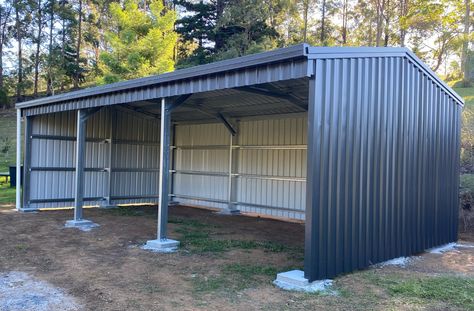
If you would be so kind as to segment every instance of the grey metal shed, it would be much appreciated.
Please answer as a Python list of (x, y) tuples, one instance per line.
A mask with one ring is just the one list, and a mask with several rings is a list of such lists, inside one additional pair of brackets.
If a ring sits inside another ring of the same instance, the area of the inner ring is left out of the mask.
[(22, 118), (25, 125), (24, 155), (22, 160), (19, 142), (17, 165), (24, 165), (24, 189), (17, 192), (17, 209), (24, 211), (67, 206), (74, 202), (75, 221), (81, 222), (83, 204), (104, 206), (126, 203), (159, 203), (158, 241), (166, 239), (167, 211), (170, 200), (182, 204), (215, 207), (229, 213), (238, 211), (305, 220), (306, 227), (304, 276), (310, 281), (332, 277), (396, 257), (410, 255), (457, 239), (461, 99), (410, 51), (404, 48), (336, 48), (314, 47), (304, 44), (291, 47), (177, 71), (170, 73), (72, 92), (16, 104), (19, 139)]

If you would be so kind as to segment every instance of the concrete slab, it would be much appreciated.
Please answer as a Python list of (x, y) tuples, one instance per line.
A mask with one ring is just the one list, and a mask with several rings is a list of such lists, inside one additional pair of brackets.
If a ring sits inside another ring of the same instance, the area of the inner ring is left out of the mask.
[(300, 270), (293, 270), (277, 274), (277, 278), (273, 283), (278, 287), (285, 290), (292, 291), (311, 292), (309, 293), (318, 292), (329, 290), (332, 284), (332, 280), (322, 280), (314, 281), (310, 283), (304, 276), (304, 272)]
[(142, 249), (147, 250), (154, 251), (152, 252), (166, 253), (175, 252), (179, 246), (180, 242), (175, 240), (169, 239), (156, 239), (154, 240), (149, 240), (142, 248)]
[(97, 227), (99, 227), (99, 225), (89, 220), (67, 220), (65, 226), (67, 228), (77, 228), (83, 231), (89, 231), (94, 228)]

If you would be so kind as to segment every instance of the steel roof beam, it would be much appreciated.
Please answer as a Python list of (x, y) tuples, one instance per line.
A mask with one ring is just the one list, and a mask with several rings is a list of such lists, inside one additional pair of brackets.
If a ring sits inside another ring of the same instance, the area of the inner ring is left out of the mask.
[(145, 109), (144, 109), (137, 107), (132, 106), (127, 104), (123, 104), (118, 107), (121, 107), (125, 109), (133, 111), (137, 113), (142, 114), (155, 119), (160, 119), (160, 115), (155, 114), (150, 112)]
[(278, 92), (274, 90), (269, 90), (265, 88), (259, 87), (247, 86), (249, 87), (243, 87), (237, 88), (237, 90), (249, 93), (260, 95), (277, 98), (286, 100), (289, 103), (303, 111), (307, 111), (308, 110), (307, 103), (303, 100), (300, 99), (293, 94), (291, 93), (286, 93)]
[(236, 127), (232, 125), (232, 123), (220, 112), (214, 112), (207, 109), (200, 104), (195, 104), (197, 105), (189, 106), (189, 107), (194, 109), (202, 113), (220, 121), (227, 129), (234, 137), (237, 133)]

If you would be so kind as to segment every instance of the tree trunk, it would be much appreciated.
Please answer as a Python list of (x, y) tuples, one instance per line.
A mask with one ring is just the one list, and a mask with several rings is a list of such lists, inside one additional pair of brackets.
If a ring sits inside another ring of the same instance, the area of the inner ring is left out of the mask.
[(384, 4), (384, 0), (377, 0), (375, 1), (376, 9), (376, 40), (375, 44), (377, 47), (380, 46), (381, 42), (383, 25), (383, 15), (384, 7), (383, 9)]
[(53, 39), (54, 19), (54, 0), (50, 0), (50, 19), (49, 34), (48, 63), (48, 68), (47, 89), (47, 95), (49, 96), (53, 94), (53, 87), (52, 66)]
[(321, 25), (321, 35), (320, 37), (321, 45), (325, 46), (326, 44), (325, 26), (326, 12), (326, 0), (323, 0), (322, 2), (322, 6)]
[(468, 86), (470, 78), (469, 75), (469, 61), (468, 57), (469, 47), (470, 24), (470, 0), (464, 0), (465, 8), (464, 24), (463, 39), (461, 59), (461, 63), (463, 78), (463, 82), (464, 86)]
[(311, 0), (304, 0), (303, 5), (304, 24), (303, 33), (303, 42), (306, 42), (307, 40), (308, 19), (309, 3), (309, 1)]
[(21, 24), (19, 10), (19, 4), (18, 2), (15, 6), (15, 21), (17, 38), (18, 48), (18, 77), (16, 91), (16, 102), (21, 102), (22, 100), (23, 75), (22, 60), (22, 43)]
[(38, 6), (37, 11), (38, 17), (37, 21), (38, 25), (38, 33), (36, 39), (36, 44), (35, 61), (34, 82), (34, 91), (33, 93), (34, 97), (37, 97), (38, 91), (39, 66), (40, 48), (41, 44), (42, 22), (42, 13), (41, 4), (42, 6), (41, 0), (38, 0), (37, 4)]
[(343, 3), (343, 7), (342, 26), (342, 45), (346, 45), (347, 43), (347, 30), (348, 12), (348, 0), (344, 0)]
[(76, 72), (74, 75), (73, 84), (73, 86), (76, 90), (79, 86), (79, 78), (80, 58), (80, 54), (82, 35), (82, 14), (83, 16), (82, 7), (82, 0), (79, 0), (78, 19), (78, 31), (77, 38), (76, 55), (75, 64), (76, 68)]
[(5, 39), (5, 28), (4, 26), (7, 18), (8, 18), (6, 14), (5, 16), (5, 20), (2, 20), (3, 15), (4, 16), (3, 8), (4, 7), (0, 6), (0, 24), (2, 28), (1, 27), (0, 42), (0, 89), (3, 89), (3, 83), (4, 85), (3, 78), (3, 47)]
[[(408, 0), (400, 0), (399, 4), (400, 10), (400, 14), (399, 18), (401, 18), (406, 17), (408, 8)], [(399, 43), (401, 47), (404, 47), (405, 45), (405, 40), (407, 32), (407, 31), (404, 26), (400, 24), (399, 26), (400, 28), (400, 32)]]
[(390, 0), (387, 0), (385, 10), (385, 18), (384, 37), (384, 46), (387, 47), (389, 43), (390, 33), (390, 16), (391, 12), (390, 7)]
[[(224, 12), (225, 6), (225, 0), (217, 0), (216, 3), (216, 19), (215, 24), (218, 25), (219, 25), (220, 19), (222, 16)], [(215, 50), (217, 51), (221, 50), (224, 46), (225, 43), (222, 37), (220, 35), (215, 37)]]
[(0, 89), (3, 89), (4, 82), (3, 81), (3, 49), (3, 42), (0, 42)]
[[(61, 51), (61, 66), (64, 68), (66, 64), (65, 52), (66, 38), (66, 22), (64, 16), (62, 18), (62, 32)], [(63, 91), (65, 90), (65, 82), (64, 75), (62, 78), (60, 90)], [(65, 8), (65, 1), (61, 1), (62, 12)]]

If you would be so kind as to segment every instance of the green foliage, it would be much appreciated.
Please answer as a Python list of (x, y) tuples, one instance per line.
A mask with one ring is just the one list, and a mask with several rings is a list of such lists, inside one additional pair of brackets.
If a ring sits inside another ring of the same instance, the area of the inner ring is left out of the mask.
[(115, 30), (107, 32), (106, 38), (110, 48), (111, 52), (104, 52), (99, 56), (102, 63), (99, 67), (104, 75), (98, 79), (98, 83), (110, 83), (123, 80), (163, 73), (173, 70), (174, 66), (173, 54), (177, 36), (173, 29), (176, 18), (175, 11), (164, 8), (162, 0), (151, 0), (146, 10), (139, 7), (141, 1), (135, 0), (126, 0), (123, 6), (118, 3), (111, 3), (110, 8), (111, 17)]
[(9, 98), (6, 90), (2, 88), (0, 88), (0, 109), (3, 108), (8, 108), (10, 105), (10, 100)]
[(0, 172), (8, 172), (10, 166), (16, 164), (15, 160), (16, 152), (15, 148), (16, 144), (16, 114), (10, 113), (3, 113), (2, 114), (0, 110)]
[(474, 174), (462, 174), (460, 177), (460, 185), (463, 190), (471, 193), (474, 194)]
[(474, 88), (456, 88), (455, 90), (458, 94), (462, 96), (465, 102), (465, 106), (462, 112), (461, 142), (461, 173), (474, 173)]

